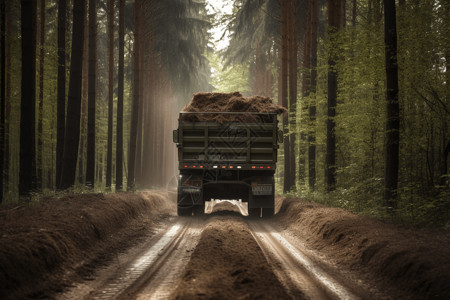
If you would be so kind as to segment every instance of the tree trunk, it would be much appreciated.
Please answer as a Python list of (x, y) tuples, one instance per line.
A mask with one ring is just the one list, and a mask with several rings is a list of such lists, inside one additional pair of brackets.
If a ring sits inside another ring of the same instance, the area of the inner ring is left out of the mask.
[(386, 131), (386, 147), (385, 170), (385, 187), (384, 198), (385, 202), (388, 207), (396, 208), (398, 180), (399, 156), (399, 144), (400, 140), (399, 129), (400, 124), (399, 105), (398, 92), (399, 94), (398, 83), (397, 46), (396, 13), (395, 0), (384, 0), (385, 28), (385, 50), (386, 72), (386, 79), (387, 83), (386, 92), (387, 114)]
[[(81, 185), (85, 182), (83, 178), (85, 178), (85, 170), (84, 166), (85, 160), (85, 142), (87, 138), (86, 129), (86, 112), (87, 108), (88, 88), (88, 57), (87, 53), (88, 45), (88, 27), (88, 18), (86, 13), (84, 16), (84, 31), (83, 52), (82, 75), (82, 87), (81, 120), (80, 139), (79, 143), (78, 164), (78, 181)], [(85, 11), (89, 10), (87, 9), (87, 1), (85, 4)]]
[[(297, 0), (290, 0), (289, 9), (290, 18), (289, 19), (289, 36), (290, 34), (289, 43), (289, 103), (291, 119), (289, 123), (291, 128), (289, 141), (290, 145), (289, 156), (290, 173), (289, 188), (291, 190), (296, 188), (296, 156), (295, 151), (296, 127), (297, 93), (297, 53), (298, 49), (297, 42), (297, 36), (298, 32), (297, 29), (298, 25), (297, 18)], [(305, 138), (302, 134), (301, 138), (302, 142)], [(304, 176), (304, 172), (300, 175)]]
[(315, 133), (316, 111), (316, 105), (315, 101), (316, 97), (317, 71), (317, 42), (318, 20), (318, 7), (317, 0), (310, 0), (310, 4), (311, 16), (310, 20), (311, 22), (311, 33), (310, 40), (311, 48), (310, 59), (311, 63), (310, 70), (311, 77), (310, 78), (310, 95), (313, 94), (309, 107), (310, 130), (308, 136), (309, 147), (308, 152), (308, 171), (309, 185), (310, 189), (314, 191), (315, 187), (316, 177), (316, 148), (315, 141), (316, 143)]
[(66, 76), (66, 47), (65, 43), (66, 23), (66, 0), (60, 0), (58, 3), (58, 52), (58, 60), (57, 83), (57, 135), (56, 158), (56, 184), (58, 189), (61, 188), (60, 182), (62, 167), (62, 162), (64, 143), (65, 119)]
[(1, 0), (0, 3), (0, 69), (0, 81), (1, 79), (0, 88), (0, 141), (0, 203), (4, 202), (3, 201), (4, 173), (4, 161), (6, 161), (4, 156), (5, 150), (5, 140), (6, 118), (6, 87), (5, 72), (6, 68), (5, 61), (6, 61), (5, 56), (6, 47), (5, 43), (6, 27), (6, 9), (5, 0)]
[(64, 189), (71, 187), (75, 181), (77, 159), (79, 142), (80, 130), (81, 91), (82, 83), (82, 71), (83, 51), (84, 29), (85, 0), (74, 0), (73, 16), (72, 49), (70, 71), (69, 88), (67, 110), (67, 118), (65, 130), (64, 142), (63, 161), (60, 187)]
[[(304, 35), (303, 50), (303, 54), (302, 69), (303, 67), (302, 86), (301, 93), (304, 100), (301, 106), (302, 111), (301, 118), (301, 126), (306, 126), (304, 127), (309, 128), (308, 122), (304, 116), (303, 112), (305, 111), (305, 117), (306, 115), (306, 107), (305, 100), (309, 97), (310, 89), (311, 46), (311, 13), (312, 15), (311, 6), (311, 1), (308, 1), (308, 5), (306, 22), (306, 30)], [(300, 180), (304, 181), (303, 179), (306, 175), (306, 153), (304, 145), (304, 141), (306, 138), (304, 133), (300, 133), (301, 137), (300, 143), (299, 164), (299, 172)], [(309, 135), (308, 133), (308, 152), (309, 150)], [(309, 110), (309, 104), (308, 106), (308, 112)], [(308, 162), (309, 164), (309, 157)]]
[(328, 60), (328, 91), (327, 134), (326, 165), (326, 185), (327, 191), (331, 191), (335, 189), (336, 181), (336, 151), (335, 128), (335, 122), (337, 99), (337, 72), (336, 67), (337, 55), (338, 49), (337, 51), (336, 33), (339, 29), (340, 25), (341, 0), (328, 0), (328, 22), (330, 37), (331, 48)]
[[(288, 94), (288, 28), (289, 30), (288, 23), (288, 0), (280, 0), (281, 2), (282, 19), (281, 38), (281, 88), (279, 92), (281, 92), (281, 105), (289, 110), (287, 92)], [(290, 191), (290, 180), (291, 176), (290, 171), (290, 156), (289, 129), (289, 125), (288, 114), (283, 114), (283, 131), (285, 139), (284, 140), (284, 185), (283, 192), (286, 193)]]
[(118, 35), (119, 43), (119, 48), (118, 83), (118, 92), (117, 109), (116, 148), (116, 191), (122, 191), (123, 183), (123, 109), (124, 87), (124, 4), (125, 0), (119, 0), (119, 37)]
[(43, 165), (42, 161), (43, 149), (43, 112), (44, 90), (44, 71), (45, 53), (44, 49), (45, 37), (45, 0), (41, 0), (40, 11), (40, 45), (39, 82), (39, 95), (38, 110), (38, 140), (37, 147), (38, 145), (37, 154), (37, 185), (38, 189), (42, 189), (42, 183)]
[(26, 0), (21, 0), (21, 21), (22, 43), (22, 63), (21, 104), (20, 139), (20, 160), (19, 183), (19, 196), (28, 196), (35, 186), (36, 181), (35, 136), (35, 113), (36, 63), (36, 1)]
[(128, 173), (127, 190), (133, 190), (135, 186), (135, 164), (136, 152), (137, 130), (138, 120), (139, 104), (140, 94), (139, 96), (140, 86), (140, 72), (139, 68), (140, 56), (140, 12), (139, 14), (140, 6), (140, 0), (135, 0), (135, 6), (134, 10), (135, 14), (135, 30), (134, 34), (135, 38), (134, 43), (133, 70), (134, 77), (133, 94), (132, 109), (131, 124), (130, 133), (128, 167)]
[[(139, 66), (141, 66), (139, 69), (139, 79), (140, 83), (139, 88), (139, 94), (140, 96), (139, 101), (139, 105), (137, 129), (136, 153), (135, 164), (135, 183), (142, 187), (143, 181), (143, 165), (142, 167), (143, 158), (142, 157), (143, 153), (142, 149), (144, 136), (145, 128), (143, 128), (144, 113), (146, 104), (144, 105), (144, 91), (145, 74), (144, 72), (146, 64), (146, 58), (144, 54), (145, 52), (143, 48), (147, 43), (145, 34), (142, 34), (139, 43), (140, 50), (139, 51), (140, 55), (139, 60)], [(143, 15), (141, 9), (139, 19), (139, 20), (143, 20)]]
[(109, 71), (108, 94), (108, 134), (107, 157), (106, 182), (106, 188), (110, 189), (112, 180), (112, 158), (113, 136), (113, 97), (114, 89), (113, 91), (114, 77), (114, 0), (108, 0), (108, 16), (109, 50)]
[(89, 33), (88, 56), (88, 67), (89, 71), (88, 76), (88, 114), (87, 147), (86, 170), (86, 186), (94, 188), (95, 182), (95, 167), (96, 159), (95, 155), (96, 151), (95, 146), (96, 121), (95, 123), (96, 113), (96, 59), (97, 61), (96, 52), (97, 49), (96, 44), (97, 33), (96, 0), (89, 0)]
[[(10, 128), (9, 124), (10, 124), (11, 97), (11, 44), (7, 42), (6, 47), (6, 89), (5, 94), (6, 106), (5, 110), (4, 145), (4, 153), (3, 178), (3, 182), (2, 186), (3, 192), (8, 192), (10, 184), (9, 179), (10, 144), (9, 142)], [(6, 22), (6, 36), (11, 37), (11, 31), (11, 4), (10, 2), (6, 4), (6, 15), (8, 16)]]

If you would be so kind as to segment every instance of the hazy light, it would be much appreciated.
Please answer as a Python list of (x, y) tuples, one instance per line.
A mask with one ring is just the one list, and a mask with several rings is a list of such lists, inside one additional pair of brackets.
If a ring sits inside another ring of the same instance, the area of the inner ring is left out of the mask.
[(211, 13), (216, 13), (215, 21), (215, 25), (211, 30), (215, 47), (216, 51), (222, 50), (228, 46), (229, 42), (229, 38), (228, 34), (224, 34), (226, 28), (226, 24), (218, 24), (218, 22), (222, 16), (231, 14), (232, 12), (234, 0), (206, 0), (208, 13), (213, 14)]

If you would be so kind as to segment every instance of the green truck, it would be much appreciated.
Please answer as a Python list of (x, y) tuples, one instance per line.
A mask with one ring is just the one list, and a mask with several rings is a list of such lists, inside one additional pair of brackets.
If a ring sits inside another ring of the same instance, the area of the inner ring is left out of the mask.
[[(178, 122), (178, 129), (173, 131), (173, 140), (178, 147), (179, 173), (177, 200), (177, 211), (179, 216), (204, 215), (205, 202), (214, 199), (233, 199), (248, 202), (248, 210), (249, 216), (260, 217), (268, 217), (274, 215), (274, 175), (276, 168), (278, 143), (282, 142), (282, 133), (278, 128), (277, 113), (221, 112), (180, 112)], [(204, 116), (208, 114), (221, 114), (233, 122), (202, 121), (195, 120), (195, 114)]]

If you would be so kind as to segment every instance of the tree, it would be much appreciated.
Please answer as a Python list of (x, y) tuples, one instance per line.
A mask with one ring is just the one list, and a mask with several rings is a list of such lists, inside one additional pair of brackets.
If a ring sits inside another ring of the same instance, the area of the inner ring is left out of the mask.
[(44, 49), (45, 37), (45, 17), (46, 13), (45, 0), (41, 0), (40, 11), (40, 40), (39, 45), (40, 49), (39, 62), (39, 94), (38, 109), (39, 107), (38, 116), (38, 133), (37, 140), (38, 138), (37, 149), (37, 182), (38, 188), (42, 188), (42, 170), (43, 166), (42, 162), (43, 148), (43, 115), (44, 93), (44, 71), (45, 53)]
[(86, 171), (86, 185), (89, 186), (94, 187), (95, 183), (95, 153), (96, 119), (96, 83), (97, 77), (96, 73), (97, 49), (97, 21), (96, 0), (89, 0), (89, 35), (88, 58), (88, 119), (87, 148)]
[(119, 46), (118, 53), (119, 51), (118, 80), (118, 96), (117, 107), (116, 150), (116, 191), (121, 191), (123, 183), (123, 140), (123, 109), (124, 87), (124, 4), (125, 0), (119, 0)]
[(19, 194), (22, 196), (28, 196), (35, 186), (36, 180), (35, 170), (36, 165), (35, 152), (35, 92), (36, 84), (35, 80), (36, 68), (36, 1), (26, 0), (21, 0), (21, 22), (22, 44), (22, 62), (21, 105), (20, 138), (20, 161), (19, 184)]
[(6, 68), (5, 61), (6, 61), (5, 57), (6, 47), (5, 43), (6, 41), (5, 37), (6, 33), (6, 9), (5, 0), (1, 0), (0, 3), (0, 69), (0, 108), (0, 203), (4, 202), (3, 201), (3, 192), (4, 170), (5, 137), (6, 119), (6, 84), (5, 73)]
[[(289, 141), (290, 144), (289, 155), (290, 176), (289, 181), (289, 190), (295, 189), (296, 185), (296, 155), (295, 150), (296, 124), (297, 96), (297, 59), (298, 45), (297, 41), (298, 37), (297, 6), (297, 0), (290, 0), (289, 7), (289, 41), (289, 92), (289, 103), (291, 118), (290, 122), (291, 130)], [(301, 134), (302, 140), (304, 140), (304, 134)], [(302, 177), (305, 174), (301, 174)]]
[(327, 129), (326, 169), (326, 186), (328, 191), (331, 191), (335, 189), (336, 181), (336, 144), (335, 129), (336, 125), (335, 123), (337, 99), (337, 75), (336, 62), (338, 58), (337, 47), (336, 34), (340, 27), (341, 13), (341, 0), (328, 0), (328, 21), (330, 41), (331, 46), (328, 61), (328, 96)]
[(64, 144), (65, 120), (65, 108), (66, 86), (66, 47), (65, 43), (66, 25), (66, 0), (60, 0), (58, 3), (58, 29), (57, 40), (58, 48), (57, 52), (58, 56), (57, 81), (57, 135), (56, 158), (56, 168), (57, 188), (61, 188), (60, 182), (62, 167), (62, 163)]
[(315, 132), (316, 110), (316, 105), (315, 100), (316, 96), (317, 74), (317, 41), (318, 19), (318, 9), (317, 0), (309, 0), (310, 20), (311, 34), (309, 38), (310, 44), (310, 81), (309, 95), (313, 94), (309, 107), (309, 113), (310, 129), (308, 133), (308, 140), (309, 144), (308, 151), (308, 172), (309, 186), (311, 190), (315, 190), (316, 174), (316, 141)]
[[(281, 61), (280, 80), (281, 80), (279, 92), (282, 106), (289, 109), (288, 102), (288, 66), (289, 44), (288, 40), (289, 36), (289, 25), (288, 20), (289, 8), (287, 0), (281, 0)], [(284, 185), (283, 192), (286, 193), (290, 191), (291, 185), (290, 179), (292, 175), (290, 172), (291, 171), (290, 162), (289, 123), (288, 116), (286, 113), (283, 117), (284, 146)]]
[(399, 101), (398, 95), (399, 91), (398, 82), (397, 47), (396, 10), (395, 0), (384, 0), (385, 39), (386, 83), (387, 81), (386, 92), (387, 115), (386, 128), (386, 140), (385, 177), (385, 186), (384, 199), (387, 206), (395, 208), (396, 204), (398, 181), (399, 162), (400, 124)]
[(134, 41), (133, 72), (134, 76), (133, 81), (133, 89), (132, 112), (130, 130), (130, 137), (128, 159), (128, 171), (127, 190), (132, 190), (135, 186), (135, 166), (136, 152), (137, 134), (138, 118), (139, 108), (140, 94), (139, 96), (140, 88), (140, 68), (139, 64), (140, 60), (140, 47), (141, 37), (140, 33), (141, 27), (140, 13), (141, 5), (140, 0), (135, 0), (134, 17), (135, 22), (134, 37)]
[(85, 0), (74, 0), (73, 5), (73, 14), (72, 49), (70, 70), (69, 89), (67, 109), (67, 119), (65, 129), (63, 157), (63, 162), (60, 183), (60, 188), (65, 189), (70, 187), (75, 183), (76, 168), (80, 131), (81, 90), (82, 82), (82, 69), (83, 51), (84, 29)]
[(113, 127), (113, 112), (114, 74), (114, 0), (108, 0), (108, 23), (109, 45), (109, 72), (108, 91), (108, 133), (107, 156), (106, 186), (108, 188), (111, 188), (112, 166)]

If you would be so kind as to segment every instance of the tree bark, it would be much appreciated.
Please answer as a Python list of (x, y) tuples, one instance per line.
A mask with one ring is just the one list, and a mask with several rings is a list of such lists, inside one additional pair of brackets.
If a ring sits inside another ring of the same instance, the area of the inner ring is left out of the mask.
[(60, 183), (64, 143), (65, 121), (65, 116), (66, 78), (66, 47), (65, 43), (66, 23), (66, 0), (60, 0), (58, 3), (58, 32), (57, 36), (58, 52), (57, 89), (57, 135), (56, 158), (56, 184), (58, 189), (61, 188)]
[[(290, 173), (289, 188), (291, 190), (296, 188), (296, 156), (295, 152), (296, 128), (297, 94), (297, 51), (298, 53), (297, 38), (298, 33), (297, 26), (298, 26), (297, 19), (297, 0), (290, 0), (289, 7), (290, 18), (289, 19), (289, 36), (290, 34), (289, 43), (289, 99), (290, 115), (291, 119), (289, 123), (291, 128), (289, 141), (290, 145), (289, 156)], [(305, 140), (304, 133), (301, 136), (301, 141)], [(299, 175), (304, 176), (304, 173)]]
[(134, 48), (133, 67), (134, 80), (133, 91), (132, 112), (130, 134), (129, 148), (128, 159), (128, 173), (127, 190), (133, 190), (135, 187), (135, 165), (136, 153), (137, 131), (138, 120), (139, 104), (140, 94), (139, 96), (140, 86), (140, 72), (139, 68), (140, 56), (140, 12), (140, 0), (135, 0), (135, 6), (134, 10), (135, 16)]
[[(8, 192), (10, 184), (9, 179), (9, 171), (10, 145), (9, 141), (10, 129), (10, 122), (11, 100), (11, 44), (5, 42), (6, 50), (6, 87), (5, 96), (6, 104), (5, 110), (4, 145), (3, 176), (3, 182), (2, 186), (3, 192)], [(11, 35), (11, 9), (11, 4), (9, 1), (6, 5), (6, 15), (8, 16), (6, 19), (6, 36), (10, 37)]]
[(315, 133), (316, 111), (315, 95), (316, 91), (317, 79), (317, 42), (318, 20), (318, 7), (317, 0), (310, 0), (311, 20), (311, 34), (310, 38), (311, 48), (310, 58), (311, 62), (310, 71), (311, 76), (310, 79), (310, 95), (313, 94), (309, 107), (309, 111), (310, 129), (308, 136), (309, 147), (308, 152), (308, 171), (309, 185), (310, 189), (314, 191), (315, 187), (316, 177), (316, 146), (315, 144), (316, 140)]
[[(78, 181), (80, 184), (84, 183), (85, 173), (84, 169), (85, 161), (85, 142), (87, 138), (86, 129), (86, 113), (87, 109), (88, 87), (88, 57), (87, 53), (89, 36), (88, 35), (88, 29), (89, 27), (87, 13), (84, 16), (84, 30), (83, 51), (82, 74), (82, 87), (81, 110), (81, 122), (79, 147), (78, 160)], [(88, 11), (87, 2), (85, 4), (85, 11)]]
[(114, 0), (108, 0), (108, 22), (109, 44), (109, 64), (108, 99), (108, 133), (107, 156), (106, 183), (106, 188), (110, 188), (112, 180), (112, 158), (113, 136), (113, 97), (114, 89), (113, 91), (114, 77)]
[(66, 189), (72, 186), (75, 181), (77, 159), (79, 142), (80, 130), (81, 91), (82, 83), (82, 71), (83, 51), (84, 29), (85, 0), (74, 0), (73, 16), (72, 49), (70, 71), (69, 88), (67, 108), (67, 119), (65, 129), (62, 173), (61, 174), (61, 188)]
[(392, 208), (396, 208), (398, 181), (399, 155), (399, 147), (400, 137), (399, 132), (400, 124), (399, 101), (398, 95), (399, 91), (398, 84), (397, 45), (396, 16), (396, 11), (395, 0), (384, 0), (385, 28), (385, 50), (386, 72), (386, 79), (387, 83), (386, 90), (387, 117), (386, 126), (386, 146), (385, 150), (386, 154), (385, 163), (385, 186), (384, 199), (387, 206)]
[(336, 63), (337, 59), (336, 38), (336, 33), (340, 27), (341, 0), (328, 0), (328, 22), (331, 47), (328, 60), (328, 89), (327, 134), (326, 163), (326, 187), (327, 191), (331, 191), (335, 189), (336, 181), (336, 150), (335, 127), (335, 122), (337, 99), (337, 76)]
[(39, 84), (38, 119), (38, 137), (37, 162), (37, 185), (39, 189), (42, 189), (42, 183), (43, 165), (42, 161), (43, 149), (43, 113), (44, 91), (44, 71), (45, 53), (44, 49), (45, 37), (45, 0), (41, 0), (40, 11), (40, 44), (39, 77)]
[(28, 196), (35, 187), (36, 182), (35, 135), (35, 111), (36, 67), (36, 1), (28, 0), (21, 0), (21, 14), (22, 50), (22, 63), (21, 104), (20, 139), (20, 160), (19, 183), (19, 196)]
[(118, 53), (119, 51), (118, 80), (118, 93), (117, 108), (116, 149), (116, 191), (122, 191), (123, 183), (123, 109), (124, 87), (124, 4), (125, 0), (119, 0), (119, 46)]
[(86, 186), (90, 187), (94, 187), (95, 183), (95, 177), (96, 151), (95, 147), (96, 139), (95, 141), (96, 133), (96, 124), (95, 120), (96, 116), (96, 69), (97, 53), (96, 55), (97, 48), (96, 44), (97, 33), (96, 0), (89, 0), (89, 30), (88, 59), (88, 106), (87, 147), (86, 170)]
[[(289, 109), (288, 102), (288, 44), (288, 29), (289, 31), (288, 22), (288, 15), (289, 9), (288, 4), (288, 0), (280, 0), (281, 6), (282, 19), (281, 38), (281, 84), (280, 88), (281, 96), (281, 105), (288, 109)], [(290, 171), (291, 169), (289, 164), (290, 162), (290, 154), (289, 131), (289, 125), (288, 114), (284, 114), (283, 117), (284, 147), (284, 183), (283, 192), (286, 193), (290, 191), (290, 180), (291, 176)]]
[(4, 155), (5, 151), (5, 140), (6, 118), (6, 85), (5, 75), (6, 71), (5, 58), (6, 47), (5, 43), (6, 39), (5, 37), (6, 33), (6, 9), (5, 0), (1, 0), (0, 3), (0, 69), (0, 81), (1, 79), (0, 88), (0, 152), (0, 203), (4, 202), (3, 201), (4, 181), (4, 163), (5, 159)]

